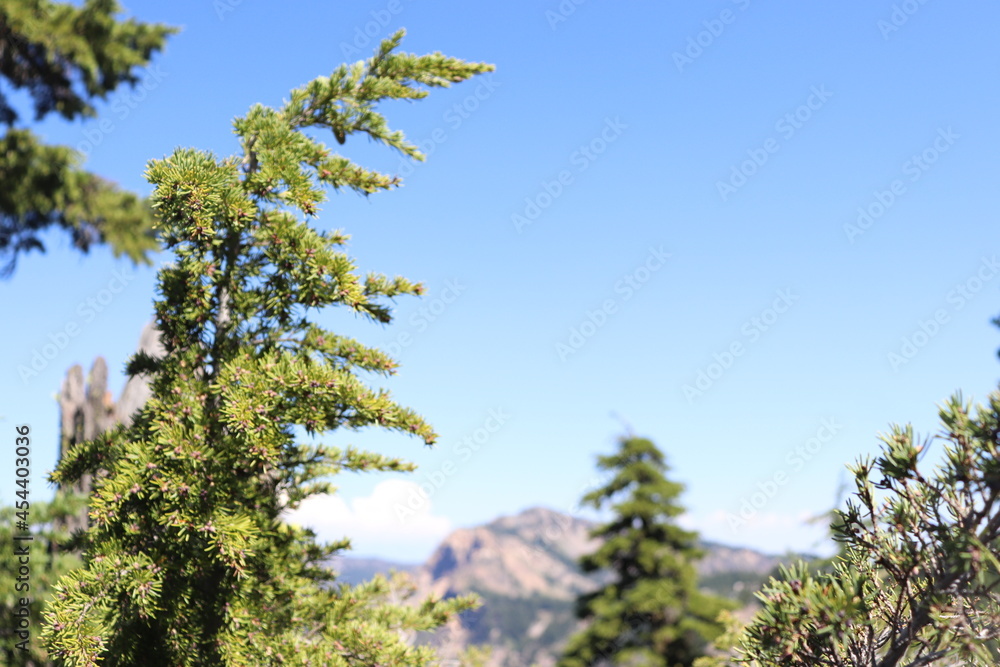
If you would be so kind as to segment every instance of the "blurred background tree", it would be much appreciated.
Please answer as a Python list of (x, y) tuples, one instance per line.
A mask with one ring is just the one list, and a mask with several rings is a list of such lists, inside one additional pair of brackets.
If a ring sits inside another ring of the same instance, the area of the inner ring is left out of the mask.
[[(51, 596), (52, 587), (58, 579), (81, 564), (79, 553), (62, 548), (70, 536), (65, 523), (76, 515), (85, 503), (85, 497), (79, 494), (66, 493), (57, 495), (51, 503), (31, 501), (29, 515), (31, 542), (14, 542), (17, 508), (9, 506), (0, 508), (0, 543), (7, 545), (5, 558), (0, 559), (0, 664), (12, 667), (35, 667), (51, 664), (39, 638), (42, 619), (42, 611)], [(31, 570), (28, 589), (18, 588), (18, 573), (19, 561), (13, 556), (14, 548), (28, 544)], [(21, 598), (29, 599), (28, 636), (26, 640), (17, 634)], [(26, 532), (19, 529), (16, 534), (24, 536)]]
[(0, 121), (7, 129), (0, 142), (0, 276), (8, 277), (13, 273), (19, 253), (45, 249), (40, 233), (52, 226), (67, 230), (74, 247), (86, 253), (93, 244), (107, 243), (116, 256), (125, 255), (137, 263), (148, 263), (148, 253), (159, 247), (152, 228), (153, 214), (144, 198), (121, 190), (108, 180), (81, 167), (83, 156), (70, 147), (50, 145), (26, 128), (18, 126), (23, 117), (14, 106), (11, 93), (25, 90), (30, 97), (35, 122), (55, 112), (67, 121), (96, 116), (93, 101), (104, 98), (122, 84), (136, 85), (140, 80), (139, 68), (146, 66), (176, 28), (116, 18), (122, 9), (115, 0), (87, 0), (80, 6), (43, 0), (3, 0), (0, 4), (0, 78), (8, 85), (0, 89)]
[(666, 478), (667, 466), (662, 453), (651, 440), (631, 436), (621, 438), (615, 455), (598, 457), (598, 469), (614, 473), (607, 483), (584, 496), (582, 503), (598, 509), (610, 504), (613, 518), (590, 533), (603, 542), (595, 552), (582, 558), (580, 564), (584, 572), (610, 571), (612, 578), (605, 586), (577, 598), (577, 615), (588, 623), (585, 629), (571, 638), (559, 663), (560, 667), (588, 667), (605, 664), (661, 665), (668, 667), (691, 665), (709, 649), (709, 643), (725, 631), (719, 617), (722, 612), (734, 609), (736, 604), (700, 591), (694, 564), (704, 553), (697, 547), (698, 533), (682, 529), (675, 521), (685, 510), (676, 501), (685, 487)]

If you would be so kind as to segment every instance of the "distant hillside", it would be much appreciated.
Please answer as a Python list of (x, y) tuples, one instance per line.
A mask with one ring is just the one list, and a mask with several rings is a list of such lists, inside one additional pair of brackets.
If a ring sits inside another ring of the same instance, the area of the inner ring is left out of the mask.
[(369, 580), (376, 574), (386, 574), (393, 570), (395, 570), (412, 574), (421, 566), (410, 564), (402, 564), (375, 558), (347, 557), (339, 557), (332, 560), (330, 565), (338, 574), (337, 581), (353, 585)]
[[(447, 537), (423, 566), (402, 565), (374, 559), (341, 559), (334, 566), (345, 581), (356, 582), (393, 568), (411, 572), (422, 597), (432, 593), (445, 597), (476, 592), (485, 604), (477, 611), (465, 614), (457, 624), (420, 638), (437, 646), (445, 659), (454, 658), (469, 644), (490, 644), (494, 650), (491, 665), (507, 667), (551, 666), (567, 637), (579, 627), (572, 608), (576, 597), (580, 592), (596, 588), (601, 579), (582, 574), (576, 565), (579, 557), (596, 549), (597, 544), (588, 534), (594, 523), (542, 508), (532, 508), (512, 517), (501, 517), (485, 525), (457, 530)], [(753, 594), (784, 558), (762, 554), (750, 549), (703, 543), (707, 555), (697, 564), (704, 589), (751, 604)]]
[(576, 562), (580, 556), (596, 548), (597, 544), (588, 537), (591, 522), (535, 507), (512, 517), (502, 517), (486, 525), (457, 530), (446, 538), (418, 573), (418, 582), (424, 588), (442, 594), (448, 591), (474, 590), (518, 597), (537, 595), (572, 601), (579, 592), (594, 587), (593, 581), (577, 569)]
[(706, 550), (706, 556), (699, 561), (697, 568), (702, 577), (724, 573), (741, 572), (764, 574), (769, 573), (788, 558), (771, 555), (767, 555), (751, 549), (742, 547), (733, 547), (711, 542), (702, 542), (702, 548)]

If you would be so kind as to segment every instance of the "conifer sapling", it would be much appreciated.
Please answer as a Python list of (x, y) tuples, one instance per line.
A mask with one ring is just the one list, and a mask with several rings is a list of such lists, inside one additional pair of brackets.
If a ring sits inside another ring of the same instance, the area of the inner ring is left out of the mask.
[(372, 59), (344, 66), (295, 90), (278, 110), (257, 104), (233, 123), (243, 153), (223, 160), (201, 150), (181, 149), (147, 166), (163, 240), (177, 260), (160, 271), (156, 318), (166, 352), (161, 359), (139, 353), (129, 362), (129, 374), (149, 374), (153, 396), (132, 423), (73, 449), (51, 477), (63, 485), (88, 472), (95, 474), (84, 567), (63, 579), (45, 628), (49, 651), (71, 665), (417, 665), (434, 659), (431, 650), (402, 643), (399, 630), (430, 630), (473, 603), (471, 599), (428, 600), (418, 607), (387, 604), (390, 585), (383, 577), (354, 588), (336, 585), (324, 562), (347, 543), (318, 546), (311, 531), (288, 525), (280, 517), (309, 495), (333, 490), (326, 478), (342, 470), (412, 470), (411, 463), (351, 448), (341, 451), (302, 437), (336, 430), (380, 426), (434, 442), (436, 433), (419, 415), (361, 381), (359, 372), (392, 374), (397, 364), (383, 352), (319, 327), (310, 317), (321, 308), (338, 305), (380, 324), (392, 319), (387, 299), (422, 292), (420, 284), (371, 272), (361, 278), (343, 248), (348, 237), (341, 232), (319, 233), (306, 222), (317, 214), (327, 186), (367, 194), (394, 188), (400, 179), (360, 167), (313, 138), (317, 130), (329, 130), (340, 143), (359, 133), (417, 159), (424, 157), (375, 110), (381, 100), (423, 98), (429, 87), (447, 86), (494, 68), (436, 54), (421, 56), (397, 52), (403, 31), (382, 42)]

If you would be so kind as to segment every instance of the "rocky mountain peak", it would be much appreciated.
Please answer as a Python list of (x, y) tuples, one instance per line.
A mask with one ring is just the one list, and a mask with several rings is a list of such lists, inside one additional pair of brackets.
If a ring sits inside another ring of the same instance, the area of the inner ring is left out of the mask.
[(591, 580), (576, 570), (575, 564), (580, 555), (592, 549), (594, 544), (588, 535), (590, 523), (543, 508), (532, 508), (514, 516), (502, 517), (486, 525), (457, 530), (446, 538), (423, 567), (420, 575), (423, 585), (440, 594), (460, 590), (491, 591), (505, 595), (524, 596), (539, 594), (559, 599), (573, 599), (578, 592), (594, 587)]

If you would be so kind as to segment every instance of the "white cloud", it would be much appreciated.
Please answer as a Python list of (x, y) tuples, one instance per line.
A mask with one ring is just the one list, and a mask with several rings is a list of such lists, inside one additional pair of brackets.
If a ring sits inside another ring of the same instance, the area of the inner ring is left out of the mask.
[(347, 537), (352, 541), (352, 554), (379, 557), (402, 562), (422, 562), (452, 529), (451, 522), (445, 517), (432, 514), (431, 500), (422, 494), (417, 483), (399, 478), (379, 482), (368, 496), (360, 496), (346, 500), (340, 495), (319, 495), (308, 498), (294, 511), (286, 514), (285, 521), (314, 529), (320, 541), (331, 542)]

